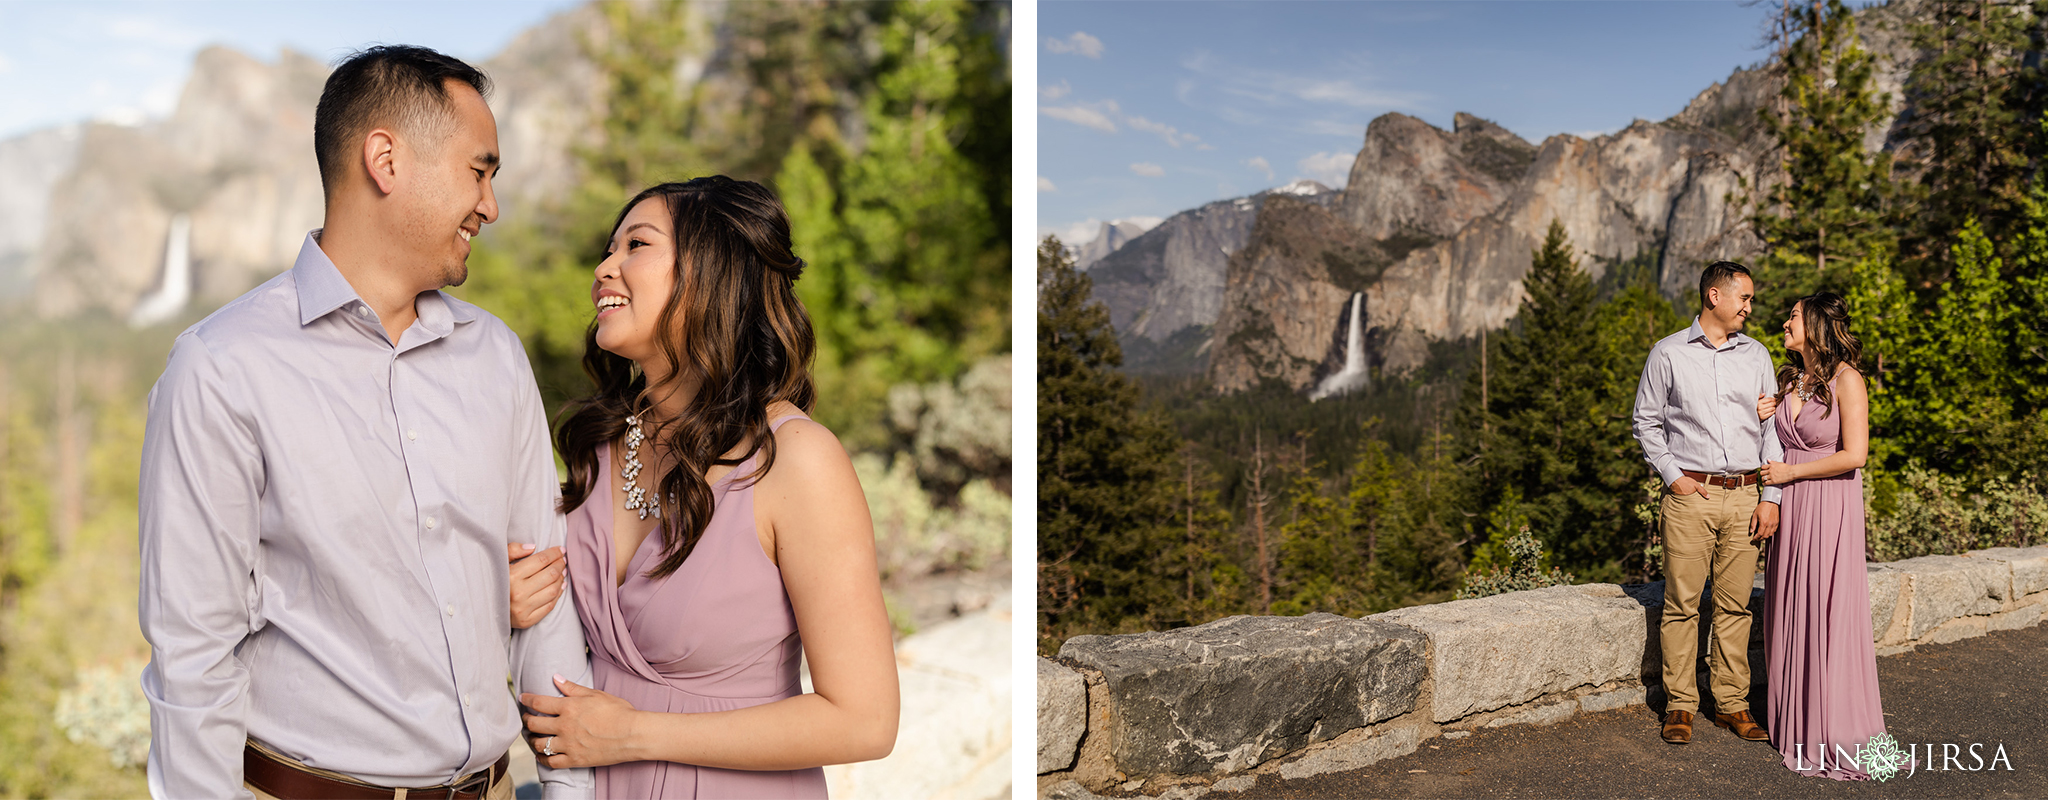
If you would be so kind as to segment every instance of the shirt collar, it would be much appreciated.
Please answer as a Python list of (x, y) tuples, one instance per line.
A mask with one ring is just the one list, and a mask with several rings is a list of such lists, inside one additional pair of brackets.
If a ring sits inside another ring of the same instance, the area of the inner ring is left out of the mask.
[[(1696, 316), (1686, 332), (1688, 342), (1703, 342), (1712, 348), (1712, 344), (1705, 333), (1698, 316)], [(1726, 349), (1740, 346), (1750, 338), (1738, 331), (1730, 334), (1722, 347), (1717, 349)]]
[[(292, 269), (297, 286), (302, 326), (352, 303), (361, 302), (359, 295), (320, 247), (317, 241), (322, 229), (314, 229), (308, 233)], [(472, 322), (476, 316), (475, 308), (467, 304), (453, 302), (442, 292), (437, 290), (420, 295), (416, 302), (415, 309), (423, 326), (438, 337), (448, 335), (454, 324)]]

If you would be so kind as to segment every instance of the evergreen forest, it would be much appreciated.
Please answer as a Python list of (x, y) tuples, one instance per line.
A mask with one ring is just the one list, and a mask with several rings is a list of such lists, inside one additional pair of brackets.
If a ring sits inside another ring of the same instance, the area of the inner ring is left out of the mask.
[[(1464, 341), (1436, 342), (1423, 368), (1374, 376), (1369, 390), (1313, 403), (1278, 382), (1219, 396), (1198, 376), (1124, 375), (1117, 333), (1063, 244), (1048, 236), (1038, 247), (1039, 652), (1049, 656), (1071, 635), (1170, 629), (1239, 614), (1367, 613), (1561, 582), (1645, 582), (1661, 578), (1655, 511), (1660, 488), (1629, 428), (1638, 378), (1651, 345), (1690, 324), (1699, 300), (1659, 295), (1653, 277), (1656, 253), (1604, 265), (1600, 281), (1554, 222), (1522, 283), (1526, 298), (1508, 326)], [(1769, 4), (1768, 68), (1779, 92), (1746, 125), (1769, 141), (1776, 168), (1741, 198), (1764, 251), (1749, 261), (1759, 294), (1747, 330), (1785, 363), (1779, 332), (1795, 299), (1822, 290), (1847, 297), (1871, 393), (1872, 457), (1864, 472), (1871, 561), (2048, 542), (2048, 496), (2034, 466), (2048, 459), (2048, 135), (2048, 80), (2039, 63), (2048, 46), (2048, 2), (1927, 2), (1909, 32), (1918, 56), (1897, 99), (1877, 89), (1875, 57), (1856, 38), (1857, 16), (1839, 1)], [(1865, 133), (1888, 126), (1900, 98), (1896, 148), (1867, 150)]]

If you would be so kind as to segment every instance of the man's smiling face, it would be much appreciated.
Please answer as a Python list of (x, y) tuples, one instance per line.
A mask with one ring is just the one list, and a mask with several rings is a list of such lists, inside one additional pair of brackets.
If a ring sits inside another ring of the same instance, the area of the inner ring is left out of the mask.
[(432, 133), (414, 139), (421, 140), (414, 150), (414, 189), (402, 235), (420, 259), (420, 268), (430, 271), (434, 283), (441, 286), (461, 285), (467, 278), (466, 260), (472, 249), (471, 238), (499, 215), (492, 183), (500, 163), (495, 120), (481, 95), (461, 81), (447, 81), (449, 130), (439, 142), (431, 141)]
[(1722, 285), (1708, 289), (1714, 306), (1702, 312), (1714, 319), (1725, 329), (1731, 332), (1741, 331), (1751, 313), (1754, 289), (1750, 276), (1738, 274)]

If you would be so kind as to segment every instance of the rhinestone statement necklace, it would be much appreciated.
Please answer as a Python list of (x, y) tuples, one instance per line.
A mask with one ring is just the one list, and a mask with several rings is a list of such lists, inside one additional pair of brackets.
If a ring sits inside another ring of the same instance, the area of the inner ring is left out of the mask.
[(627, 451), (621, 467), (622, 490), (626, 495), (625, 508), (637, 512), (639, 519), (644, 520), (651, 516), (661, 518), (660, 504), (648, 502), (644, 488), (638, 484), (636, 479), (642, 468), (638, 452), (645, 439), (640, 418), (634, 415), (627, 418), (628, 427), (626, 441)]
[(1813, 396), (1818, 388), (1818, 384), (1810, 381), (1802, 370), (1798, 376), (1798, 386), (1797, 393), (1802, 403), (1810, 400)]

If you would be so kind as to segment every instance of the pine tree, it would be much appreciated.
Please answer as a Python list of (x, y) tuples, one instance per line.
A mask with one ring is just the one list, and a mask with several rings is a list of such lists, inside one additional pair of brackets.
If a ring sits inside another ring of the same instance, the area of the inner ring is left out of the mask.
[(1180, 613), (1167, 623), (1181, 626), (1201, 624), (1223, 616), (1245, 612), (1249, 607), (1244, 574), (1229, 558), (1231, 549), (1227, 538), (1233, 530), (1229, 513), (1222, 504), (1214, 472), (1197, 455), (1194, 443), (1184, 441), (1177, 451), (1177, 480), (1173, 526), (1179, 534), (1177, 571), (1181, 572)]
[(1623, 554), (1614, 506), (1616, 492), (1604, 484), (1601, 465), (1614, 457), (1613, 428), (1598, 412), (1606, 378), (1602, 342), (1596, 326), (1594, 282), (1575, 260), (1562, 225), (1554, 220), (1523, 281), (1525, 297), (1514, 323), (1494, 338), (1487, 408), (1477, 408), (1480, 393), (1475, 385), (1466, 391), (1466, 429), (1481, 432), (1474, 444), (1477, 468), (1483, 476), (1478, 495), (1485, 508), (1501, 502), (1515, 489), (1537, 536), (1569, 563), (1590, 567), (1617, 563)]
[(1690, 321), (1659, 293), (1649, 272), (1640, 272), (1595, 311), (1601, 344), (1604, 383), (1595, 413), (1601, 433), (1597, 440), (1602, 451), (1597, 468), (1599, 486), (1614, 490), (1601, 514), (1621, 527), (1617, 534), (1628, 546), (1623, 562), (1636, 564), (1628, 574), (1640, 577), (1660, 568), (1642, 555), (1649, 544), (1647, 527), (1639, 523), (1637, 508), (1644, 494), (1633, 489), (1646, 482), (1661, 485), (1642, 456), (1640, 445), (1633, 436), (1632, 419), (1636, 392), (1649, 351), (1661, 339), (1686, 327)]
[(879, 55), (872, 89), (862, 96), (860, 119), (866, 135), (858, 152), (835, 134), (808, 136), (792, 145), (776, 179), (790, 212), (797, 251), (811, 264), (797, 292), (810, 310), (820, 342), (816, 368), (820, 394), (834, 397), (838, 415), (861, 420), (880, 414), (890, 384), (949, 378), (977, 359), (1009, 349), (1008, 171), (1000, 165), (972, 160), (960, 146), (971, 141), (982, 147), (993, 119), (1007, 120), (1009, 98), (1001, 67), (1000, 42), (980, 17), (992, 9), (958, 0), (886, 5), (876, 32)]
[[(1754, 319), (1767, 331), (1775, 330), (1790, 316), (1789, 302), (1827, 285), (1846, 286), (1852, 262), (1892, 246), (1894, 236), (1886, 216), (1893, 193), (1889, 155), (1865, 150), (1864, 135), (1886, 115), (1887, 99), (1875, 90), (1875, 60), (1858, 42), (1854, 15), (1838, 0), (1784, 8), (1787, 28), (1782, 49), (1785, 80), (1778, 104), (1760, 110), (1761, 121), (1780, 149), (1783, 176), (1756, 205), (1750, 221), (1768, 249), (1754, 266), (1756, 292)], [(1765, 336), (1761, 340), (1776, 353), (1775, 337)]]
[(1140, 408), (1138, 387), (1115, 370), (1122, 358), (1105, 306), (1090, 299), (1092, 281), (1074, 269), (1072, 259), (1055, 237), (1047, 236), (1038, 248), (1038, 445), (1039, 627), (1041, 650), (1054, 648), (1069, 635), (1155, 628), (1164, 609), (1170, 609), (1185, 579), (1172, 552), (1175, 541), (1175, 440), (1163, 422)]
[(1908, 142), (1904, 156), (1917, 178), (1919, 196), (1910, 213), (1902, 215), (1907, 233), (1901, 250), (1916, 276), (1938, 283), (1955, 267), (1948, 250), (1951, 235), (1975, 218), (1994, 242), (2003, 242), (2021, 220), (2030, 165), (2027, 151), (2029, 129), (2038, 117), (2028, 111), (2040, 102), (2034, 87), (2038, 69), (2022, 63), (2039, 29), (2039, 18), (2031, 4), (1977, 0), (1936, 0), (1923, 7), (1929, 19), (1912, 27), (1912, 43), (1929, 57), (1915, 64), (1905, 86), (1910, 112), (1902, 127)]

